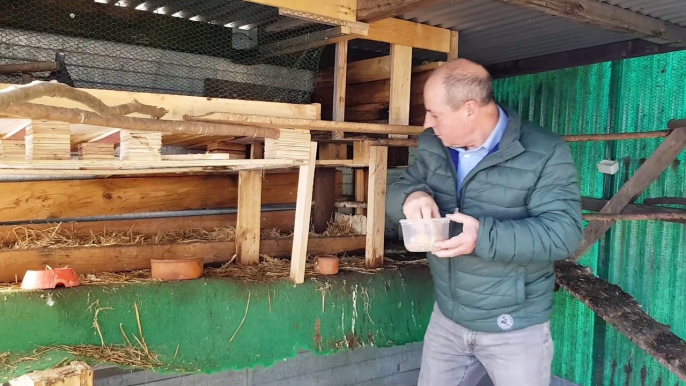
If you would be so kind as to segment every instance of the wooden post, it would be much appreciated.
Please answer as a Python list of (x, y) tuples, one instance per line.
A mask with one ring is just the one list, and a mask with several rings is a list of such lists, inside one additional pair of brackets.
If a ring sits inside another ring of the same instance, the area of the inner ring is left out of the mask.
[[(686, 128), (673, 129), (671, 134), (667, 136), (663, 142), (624, 185), (607, 203), (600, 211), (600, 213), (613, 214), (621, 213), (624, 208), (631, 203), (667, 168), (686, 146)], [(591, 221), (584, 230), (582, 243), (576, 252), (569, 258), (574, 261), (579, 261), (588, 250), (611, 228), (615, 221)]]
[(367, 268), (377, 268), (383, 266), (384, 248), (385, 218), (385, 205), (387, 185), (387, 170), (388, 148), (381, 146), (371, 146), (369, 153), (369, 183), (367, 224), (366, 245), (366, 264)]
[[(391, 63), (390, 86), (389, 115), (389, 124), (404, 125), (409, 125), (409, 116), (411, 89), (412, 59), (412, 47), (398, 45), (395, 44), (391, 46)], [(389, 135), (392, 138), (407, 138), (407, 136)]]
[[(355, 200), (361, 202), (367, 202), (367, 186), (369, 171), (365, 168), (354, 170), (355, 196)], [(355, 141), (353, 144), (353, 162), (369, 162), (369, 153), (370, 141)], [(366, 208), (356, 208), (356, 214), (361, 215), (366, 215)]]
[(310, 152), (309, 163), (299, 167), (299, 174), (294, 227), (293, 246), (291, 258), (291, 268), (290, 277), (294, 282), (299, 284), (304, 282), (307, 254), (308, 239), (310, 224), (310, 217), (312, 205), (312, 199), (317, 142), (311, 142), (310, 147)]
[(450, 36), (450, 43), (448, 55), (448, 60), (456, 59), (458, 58), (459, 40), (459, 32), (455, 31), (451, 31)]
[(259, 264), (260, 242), (261, 196), (263, 171), (239, 171), (238, 200), (238, 208), (236, 234), (236, 250), (238, 262), (244, 265)]

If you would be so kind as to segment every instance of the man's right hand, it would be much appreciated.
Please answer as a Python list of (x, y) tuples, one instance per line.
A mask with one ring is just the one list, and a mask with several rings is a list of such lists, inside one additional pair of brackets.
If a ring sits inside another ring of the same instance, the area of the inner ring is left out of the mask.
[(406, 218), (410, 220), (415, 220), (429, 218), (440, 218), (440, 213), (438, 207), (433, 198), (428, 194), (424, 192), (414, 192), (407, 197), (403, 206), (403, 212)]

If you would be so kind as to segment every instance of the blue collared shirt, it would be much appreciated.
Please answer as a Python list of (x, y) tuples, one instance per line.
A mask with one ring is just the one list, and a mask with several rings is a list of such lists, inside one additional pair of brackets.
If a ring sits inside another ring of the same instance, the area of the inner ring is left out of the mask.
[(472, 169), (482, 160), (488, 155), (498, 150), (498, 146), (501, 140), (508, 123), (508, 117), (504, 110), (498, 105), (499, 119), (493, 131), (482, 145), (478, 148), (468, 150), (464, 148), (449, 148), (453, 162), (455, 166), (458, 182), (457, 186), (458, 196), (462, 185), (462, 182)]

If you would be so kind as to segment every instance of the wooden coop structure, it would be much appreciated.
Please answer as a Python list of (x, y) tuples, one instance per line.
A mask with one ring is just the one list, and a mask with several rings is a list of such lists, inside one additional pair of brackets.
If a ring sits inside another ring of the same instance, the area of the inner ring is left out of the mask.
[[(288, 278), (299, 285), (307, 282), (311, 256), (348, 253), (358, 255), (359, 266), (374, 272), (382, 268), (390, 251), (385, 244), (385, 205), (388, 169), (406, 167), (410, 148), (417, 146), (416, 137), (425, 129), (422, 91), (425, 80), (443, 61), (413, 65), (413, 49), (441, 53), (448, 60), (458, 58), (459, 32), (392, 17), (432, 1), (367, 1), (339, 0), (313, 1), (245, 0), (280, 9), (278, 13), (296, 23), (320, 23), (328, 27), (307, 37), (292, 37), (270, 47), (271, 57), (335, 44), (335, 66), (317, 73), (312, 103), (303, 104), (70, 87), (62, 83), (34, 81), (24, 75), (25, 85), (0, 84), (0, 175), (18, 178), (1, 189), (3, 225), (0, 233), (17, 248), (0, 250), (0, 283), (15, 289), (28, 269), (71, 267), (83, 276), (149, 270), (153, 258), (176, 259), (201, 256), (205, 264), (234, 264), (237, 270), (260, 266), (263, 256), (287, 258)], [(686, 381), (686, 342), (649, 316), (632, 297), (577, 263), (583, 255), (618, 221), (666, 221), (686, 224), (686, 211), (637, 205), (632, 202), (686, 149), (686, 121), (675, 120), (662, 130), (636, 133), (571, 135), (563, 137), (570, 142), (664, 138), (664, 142), (609, 201), (585, 197), (582, 204), (588, 224), (579, 251), (557, 266), (557, 283), (682, 379)], [(59, 232), (61, 227), (77, 238), (87, 238), (100, 230), (129, 233), (129, 237), (162, 241), (130, 241), (123, 245), (108, 244), (93, 248), (83, 244), (21, 247), (31, 234)], [(235, 206), (236, 214), (219, 214), (188, 218), (158, 218), (106, 220), (107, 216)], [(390, 44), (390, 55), (348, 63), (348, 42), (354, 38)], [(188, 239), (162, 239), (160, 234), (184, 234), (184, 230), (221, 228), (234, 223), (235, 233), (229, 238), (187, 233)], [(341, 167), (353, 170), (354, 200), (341, 198)], [(332, 235), (326, 231), (338, 216), (357, 224), (352, 234)], [(184, 154), (163, 154), (160, 149), (168, 144), (188, 149)], [(263, 205), (295, 204), (295, 210), (263, 211)], [(81, 218), (93, 216), (88, 222), (53, 224), (50, 219)], [(264, 228), (277, 228), (289, 235), (264, 236)], [(33, 70), (53, 69), (52, 65), (31, 64)], [(26, 69), (16, 64), (11, 71)]]

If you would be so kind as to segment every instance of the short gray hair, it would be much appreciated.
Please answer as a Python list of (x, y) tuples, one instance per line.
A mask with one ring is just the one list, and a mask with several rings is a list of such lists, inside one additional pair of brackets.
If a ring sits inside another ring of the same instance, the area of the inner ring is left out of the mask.
[(446, 89), (447, 99), (447, 103), (453, 110), (457, 110), (466, 102), (470, 100), (474, 100), (482, 106), (494, 101), (494, 95), (491, 75), (486, 74), (485, 76), (471, 72), (459, 71), (446, 71), (443, 80), (443, 84)]

